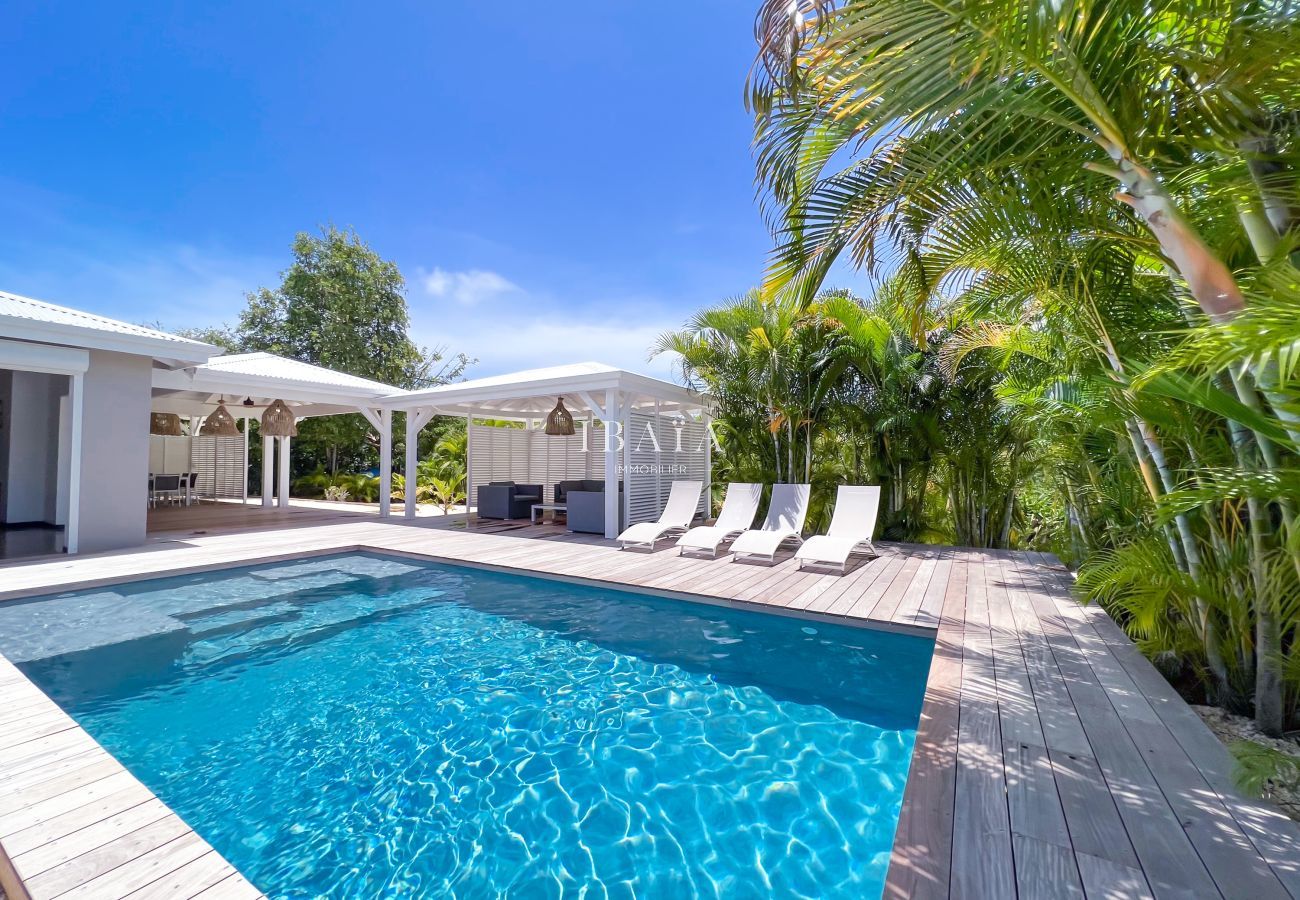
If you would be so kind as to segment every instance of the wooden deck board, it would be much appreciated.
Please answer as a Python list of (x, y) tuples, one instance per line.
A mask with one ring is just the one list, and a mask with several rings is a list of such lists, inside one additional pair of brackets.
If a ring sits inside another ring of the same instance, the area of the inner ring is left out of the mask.
[[(1300, 898), (1300, 831), (1278, 811), (1234, 792), (1226, 750), (1104, 613), (1073, 601), (1069, 573), (1047, 554), (881, 544), (876, 558), (856, 561), (845, 576), (803, 570), (785, 552), (770, 566), (678, 554), (669, 541), (654, 552), (620, 551), (595, 536), (573, 535), (554, 525), (462, 525), (446, 520), (381, 520), (365, 513), (218, 507), (168, 517), (168, 528), (143, 550), (0, 566), (0, 599), (324, 552), (371, 549), (619, 586), (748, 607), (932, 634), (936, 642), (886, 888), (887, 897), (1098, 897), (1235, 896)], [(0, 811), (0, 846), (35, 896), (246, 898), (261, 895), (8, 663), (0, 659), (0, 789), (18, 800)]]

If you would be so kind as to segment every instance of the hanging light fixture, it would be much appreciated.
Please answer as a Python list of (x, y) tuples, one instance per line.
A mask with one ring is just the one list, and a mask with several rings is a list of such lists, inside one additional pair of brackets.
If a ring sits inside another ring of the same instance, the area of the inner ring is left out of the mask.
[(168, 436), (181, 436), (183, 432), (179, 415), (171, 413), (152, 412), (150, 419), (150, 434)]
[(574, 421), (572, 416), (564, 405), (563, 398), (559, 397), (555, 407), (546, 418), (545, 429), (545, 434), (556, 436), (569, 436), (575, 434)]
[(297, 437), (296, 418), (287, 405), (281, 400), (277, 399), (267, 407), (261, 419), (261, 435), (265, 437)]
[(239, 433), (235, 419), (228, 411), (223, 400), (218, 405), (212, 414), (206, 417), (199, 431), (199, 435), (210, 436), (237, 436)]
[(247, 408), (251, 408), (256, 405), (254, 400), (249, 396), (242, 401), (242, 405)]

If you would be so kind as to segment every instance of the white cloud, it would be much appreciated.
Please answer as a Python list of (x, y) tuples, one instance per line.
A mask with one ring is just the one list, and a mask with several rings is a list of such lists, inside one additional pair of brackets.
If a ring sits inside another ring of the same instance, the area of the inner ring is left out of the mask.
[(477, 269), (461, 271), (446, 271), (440, 268), (435, 268), (422, 276), (423, 285), (427, 293), (437, 298), (447, 298), (463, 305), (476, 305), (482, 302), (520, 291), (518, 286), (503, 276), (493, 271)]
[(574, 310), (532, 310), (513, 305), (509, 311), (494, 310), (492, 314), (474, 314), (430, 320), (418, 315), (415, 326), (417, 342), (465, 354), (480, 361), (465, 374), (471, 378), (572, 363), (594, 361), (664, 379), (677, 381), (674, 370), (676, 355), (664, 355), (648, 360), (649, 351), (663, 331), (681, 326), (677, 321), (653, 316), (643, 321), (598, 317), (574, 321)]

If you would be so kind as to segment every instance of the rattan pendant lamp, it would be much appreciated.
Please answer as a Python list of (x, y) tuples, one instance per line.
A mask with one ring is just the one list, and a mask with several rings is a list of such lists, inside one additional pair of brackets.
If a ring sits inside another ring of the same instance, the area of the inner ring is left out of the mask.
[(565, 408), (563, 398), (559, 397), (555, 407), (546, 418), (545, 429), (545, 434), (555, 436), (570, 436), (575, 434), (574, 420), (570, 412)]
[(181, 436), (183, 432), (179, 415), (171, 413), (152, 412), (150, 420), (150, 434), (166, 436)]
[(266, 437), (297, 437), (296, 419), (289, 407), (281, 400), (277, 399), (267, 407), (261, 419), (261, 436)]
[(199, 431), (199, 435), (210, 436), (237, 436), (239, 433), (236, 421), (227, 409), (223, 398), (212, 414), (206, 417)]

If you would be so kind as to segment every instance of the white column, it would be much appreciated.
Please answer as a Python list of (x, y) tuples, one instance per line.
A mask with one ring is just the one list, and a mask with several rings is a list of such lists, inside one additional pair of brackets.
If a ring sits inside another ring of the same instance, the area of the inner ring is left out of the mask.
[[(391, 510), (392, 472), (392, 410), (383, 408), (379, 411), (380, 429), (380, 517), (389, 517)], [(409, 487), (413, 491), (413, 484)]]
[(68, 484), (68, 506), (65, 530), (65, 546), (67, 554), (76, 554), (78, 547), (80, 508), (80, 491), (82, 459), (84, 390), (83, 374), (77, 373), (69, 376), (70, 415), (70, 443)]
[(711, 516), (711, 483), (712, 475), (711, 462), (713, 435), (711, 425), (711, 416), (707, 410), (701, 410), (702, 418), (705, 428), (705, 444), (704, 448), (705, 456), (705, 466), (703, 498), (704, 502), (703, 518), (706, 522)]
[(251, 421), (248, 416), (243, 416), (243, 454), (242, 502), (246, 506), (248, 498), (248, 469), (250, 461), (250, 437)]
[(276, 438), (269, 436), (263, 436), (262, 484), (262, 491), (261, 504), (265, 509), (273, 505), (275, 463), (275, 452)]
[(625, 483), (625, 488), (620, 513), (622, 522), (630, 523), (630, 504), (634, 474), (631, 469), (631, 417), (632, 399), (631, 395), (625, 395), (623, 407), (620, 411), (620, 419), (622, 423), (623, 447), (622, 457), (623, 463), (623, 479)]
[(472, 485), (472, 421), (473, 415), (472, 412), (466, 414), (466, 426), (467, 430), (466, 441), (466, 524), (468, 525), (470, 520)]
[(422, 416), (414, 409), (406, 410), (405, 439), (405, 474), (404, 517), (415, 518), (417, 510), (416, 495), (417, 491), (418, 441)]
[(280, 443), (278, 463), (278, 486), (277, 495), (278, 505), (282, 508), (289, 508), (290, 490), (289, 482), (290, 477), (291, 437), (285, 436), (278, 439)]
[(614, 539), (619, 533), (618, 465), (620, 454), (618, 443), (622, 436), (619, 430), (621, 415), (618, 392), (610, 388), (605, 394), (605, 495), (604, 499), (605, 515), (605, 538)]

